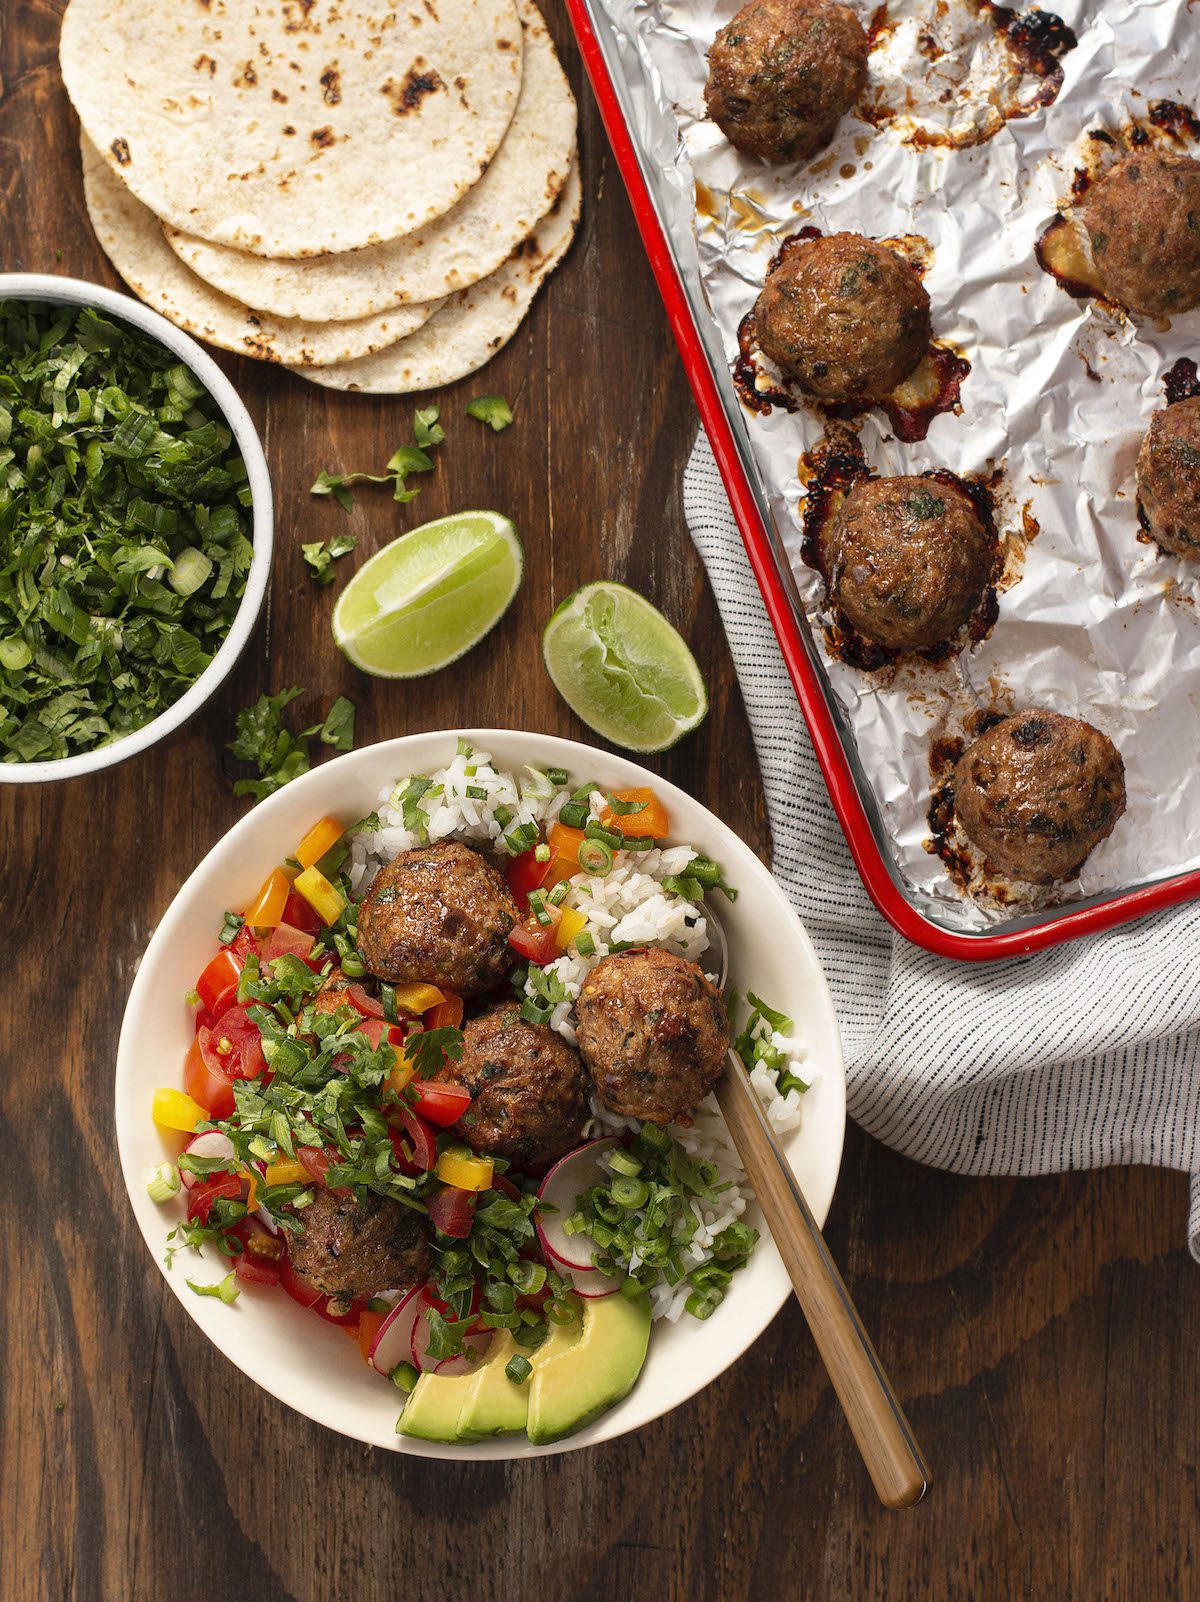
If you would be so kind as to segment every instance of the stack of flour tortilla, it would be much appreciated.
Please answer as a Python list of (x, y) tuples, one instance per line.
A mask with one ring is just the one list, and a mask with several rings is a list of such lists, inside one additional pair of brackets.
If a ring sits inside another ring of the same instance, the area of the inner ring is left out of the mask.
[(410, 0), (390, 7), (348, 0), (70, 0), (61, 32), (61, 64), (66, 87), (80, 118), (86, 201), (97, 237), (119, 274), (142, 299), (184, 329), (221, 348), (287, 366), (327, 387), (378, 393), (418, 391), (449, 383), (478, 369), (515, 334), (536, 293), (570, 245), (580, 214), (575, 101), (533, 0)]

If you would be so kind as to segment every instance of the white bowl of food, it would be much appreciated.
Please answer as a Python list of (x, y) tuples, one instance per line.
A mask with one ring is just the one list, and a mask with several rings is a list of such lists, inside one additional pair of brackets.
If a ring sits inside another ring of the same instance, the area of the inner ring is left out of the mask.
[[(250, 417), (230, 382), (195, 341), (138, 301), (88, 282), (41, 274), (0, 274), (0, 301), (30, 309), (6, 318), (0, 364), (19, 387), (22, 405), (46, 410), (48, 435), (38, 442), (8, 395), (5, 475), (17, 474), (2, 493), (19, 503), (8, 539), (10, 555), (21, 549), (17, 589), (0, 628), (0, 783), (36, 783), (90, 773), (132, 757), (180, 727), (228, 676), (250, 635), (265, 597), (272, 552), (272, 497), (265, 457)], [(56, 316), (68, 308), (93, 309), (104, 322), (57, 328)], [(52, 337), (47, 350), (34, 354), (41, 336)]]
[(640, 1426), (685, 1401), (743, 1353), (779, 1311), (791, 1288), (769, 1237), (750, 1241), (761, 1222), (711, 1097), (695, 1105), (724, 1063), (722, 1008), (705, 976), (710, 898), (729, 944), (730, 985), (782, 1015), (742, 1045), (818, 1222), (826, 1219), (840, 1163), (846, 1106), (835, 1010), (811, 942), (769, 871), (737, 836), (694, 799), (622, 757), (545, 735), (482, 730), (409, 736), (353, 752), (303, 776), (246, 815), (202, 861), (168, 907), (142, 959), (126, 1010), (116, 1072), (116, 1124), (124, 1182), (148, 1248), (191, 1318), (256, 1383), (308, 1417), (368, 1444), (429, 1456), (501, 1459), (589, 1446)]

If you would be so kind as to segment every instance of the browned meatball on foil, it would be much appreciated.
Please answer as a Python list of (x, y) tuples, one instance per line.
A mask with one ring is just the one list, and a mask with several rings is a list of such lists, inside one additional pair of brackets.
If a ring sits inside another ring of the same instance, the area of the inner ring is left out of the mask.
[(1094, 847), (1110, 834), (1126, 805), (1123, 759), (1110, 740), (1088, 723), (1045, 710), (1027, 710), (1004, 719), (978, 738), (958, 761), (954, 773), (955, 812), (961, 829), (997, 871), (1012, 878), (1043, 885), (1075, 876)]
[(1138, 504), (1145, 527), (1161, 548), (1183, 557), (1200, 559), (1200, 395), (1169, 405), (1154, 415), (1143, 441), (1137, 461)]
[(723, 997), (696, 964), (658, 947), (621, 952), (605, 957), (585, 979), (577, 1004), (577, 1042), (602, 1103), (622, 1115), (666, 1126), (712, 1091), (723, 1070), (730, 1037)]
[(1095, 267), (1105, 293), (1131, 311), (1149, 316), (1170, 316), (1200, 304), (1200, 162), (1190, 156), (1144, 149), (1122, 160), (1095, 182), (1081, 208)]
[(335, 1298), (367, 1297), (419, 1284), (429, 1276), (431, 1261), (426, 1221), (421, 1214), (393, 1200), (367, 1192), (360, 1203), (352, 1194), (340, 1195), (322, 1185), (316, 1185), (312, 1202), (298, 1214), (304, 1233), (288, 1235), (288, 1250), (294, 1271), (316, 1289)]
[(913, 269), (887, 248), (857, 234), (839, 233), (800, 241), (788, 247), (766, 281), (755, 306), (755, 324), (760, 348), (786, 375), (819, 401), (860, 406), (883, 400), (915, 369), (926, 351), (931, 334), (930, 299)]
[(471, 1148), (479, 1154), (502, 1157), (522, 1169), (544, 1169), (579, 1144), (588, 1110), (586, 1074), (578, 1052), (554, 1029), (523, 1020), (518, 1005), (506, 1001), (465, 1023), (462, 1059), (456, 1062), (448, 1061), (438, 1076), (438, 1082), (457, 1085), (470, 1091), (473, 1103), (454, 1127)]
[(708, 114), (735, 147), (773, 162), (807, 159), (828, 144), (843, 113), (855, 103), (865, 84), (868, 40), (853, 10), (829, 0), (750, 0), (718, 34), (708, 54), (709, 74), (705, 95)]
[(978, 607), (992, 579), (994, 548), (967, 492), (931, 478), (902, 476), (869, 480), (855, 485), (846, 497), (826, 538), (825, 557), (830, 589), (847, 621), (861, 634), (887, 648), (900, 651), (927, 649), (950, 639)]
[(449, 841), (402, 853), (376, 873), (358, 910), (358, 944), (367, 967), (377, 977), (395, 983), (424, 982), (468, 997), (491, 990), (504, 979), (512, 963), (507, 938), (517, 920), (517, 908), (501, 874), (478, 853), (461, 844)]

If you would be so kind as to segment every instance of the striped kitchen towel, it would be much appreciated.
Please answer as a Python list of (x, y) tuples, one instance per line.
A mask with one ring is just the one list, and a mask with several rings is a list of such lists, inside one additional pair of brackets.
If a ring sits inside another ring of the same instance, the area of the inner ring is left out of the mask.
[(919, 1161), (967, 1174), (1033, 1174), (1114, 1164), (1151, 1163), (1191, 1174), (1189, 1245), (1200, 1260), (1200, 904), (1193, 904), (1033, 956), (983, 964), (956, 964), (924, 952), (895, 935), (870, 902), (853, 867), (706, 438), (701, 433), (684, 478), (685, 515), (719, 603), (761, 766), (774, 843), (774, 870), (815, 942), (836, 1002), (845, 1047), (850, 1115), (876, 1138)]

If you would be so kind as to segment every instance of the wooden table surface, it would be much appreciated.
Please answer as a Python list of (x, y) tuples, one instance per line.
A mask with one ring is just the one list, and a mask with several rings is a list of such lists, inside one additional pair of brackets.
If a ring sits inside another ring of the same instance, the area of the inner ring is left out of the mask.
[[(439, 396), (448, 435), (437, 469), (408, 508), (363, 493), (351, 517), (305, 493), (319, 468), (376, 468), (410, 433), (412, 404), (329, 394), (277, 370), (221, 357), (263, 434), (278, 503), (277, 551), (269, 607), (233, 680), (185, 731), (132, 762), (66, 785), (0, 791), (3, 1005), (0, 1039), (0, 1340), (0, 1597), (5, 1602), (139, 1602), (163, 1598), (275, 1602), (677, 1599), (952, 1599), (1187, 1598), (1195, 1592), (1200, 1278), (1183, 1245), (1185, 1182), (1176, 1174), (1136, 1169), (1022, 1181), (961, 1179), (909, 1164), (851, 1128), (827, 1235), (932, 1464), (935, 1488), (916, 1511), (886, 1514), (878, 1506), (793, 1305), (716, 1385), (665, 1419), (598, 1450), (509, 1465), (440, 1464), (371, 1450), (315, 1426), (258, 1391), (200, 1335), (166, 1288), (133, 1225), (116, 1161), (111, 1085), (119, 1025), (133, 971), (150, 933), (192, 865), (243, 812), (223, 749), (238, 709), (268, 687), (307, 686), (306, 709), (346, 692), (359, 705), (359, 743), (423, 729), (494, 723), (587, 738), (540, 668), (538, 634), (555, 603), (587, 579), (620, 578), (656, 601), (691, 640), (713, 695), (704, 731), (653, 765), (700, 797), (766, 855), (770, 846), (751, 742), (713, 600), (681, 519), (680, 476), (696, 426), (694, 408), (557, 0), (548, 17), (579, 95), (586, 205), (580, 238), (518, 336), (486, 373)], [(510, 513), (527, 543), (527, 579), (501, 627), (457, 668), (411, 685), (368, 682), (338, 656), (327, 626), (335, 592), (307, 579), (298, 544), (351, 528), (366, 554), (416, 522), (476, 503)], [(86, 222), (73, 120), (56, 70), (58, 0), (0, 8), (0, 180), (5, 268), (59, 271), (116, 284)], [(495, 438), (462, 415), (466, 399), (486, 389), (512, 398), (517, 424)]]

